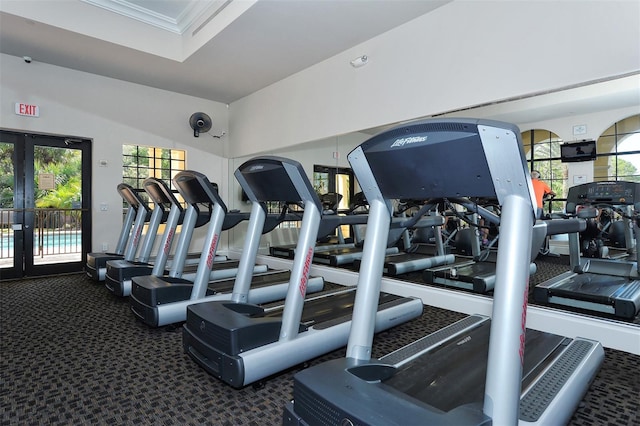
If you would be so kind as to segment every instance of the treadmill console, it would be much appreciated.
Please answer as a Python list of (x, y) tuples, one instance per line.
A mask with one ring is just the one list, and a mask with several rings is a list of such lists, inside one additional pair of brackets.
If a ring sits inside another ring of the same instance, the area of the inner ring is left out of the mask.
[(171, 205), (172, 203), (179, 204), (174, 195), (171, 191), (167, 185), (165, 181), (154, 177), (149, 177), (143, 181), (143, 185), (145, 190), (153, 202), (160, 205), (164, 204), (167, 205)]
[(149, 209), (146, 205), (144, 201), (136, 190), (129, 185), (125, 183), (120, 183), (117, 187), (117, 191), (125, 201), (128, 204), (137, 210), (141, 206), (144, 208)]
[(603, 181), (599, 182), (594, 182), (575, 186), (570, 188), (567, 197), (567, 210), (574, 210), (576, 205), (587, 205), (606, 204), (614, 206), (627, 205), (633, 205), (640, 202), (640, 183), (623, 181)]
[(217, 204), (223, 208), (226, 214), (227, 208), (225, 204), (218, 194), (218, 185), (209, 181), (206, 175), (192, 170), (187, 170), (179, 172), (174, 178), (173, 181), (178, 190), (187, 203), (194, 205), (200, 204), (209, 205)]
[(248, 160), (239, 167), (234, 174), (243, 189), (251, 201), (266, 202), (286, 202), (293, 203), (310, 201), (314, 203), (320, 212), (322, 211), (322, 204), (319, 198), (300, 163), (291, 159), (275, 156), (263, 156)]

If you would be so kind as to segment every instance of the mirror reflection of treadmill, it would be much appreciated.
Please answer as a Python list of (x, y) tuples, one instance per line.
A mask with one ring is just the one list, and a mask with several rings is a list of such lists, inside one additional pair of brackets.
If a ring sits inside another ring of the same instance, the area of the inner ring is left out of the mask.
[[(368, 209), (368, 205), (363, 193), (359, 192), (353, 196), (356, 199), (350, 209), (350, 214), (344, 216), (340, 216), (340, 225), (350, 225), (354, 236), (354, 244), (350, 246), (328, 247), (322, 249), (314, 252), (313, 262), (319, 264), (334, 266), (342, 266), (352, 264), (361, 258), (365, 236), (362, 231), (366, 224), (367, 220), (367, 215), (363, 213), (358, 213), (358, 209)], [(387, 254), (398, 254), (400, 250), (396, 247), (387, 247)]]
[[(366, 215), (360, 214), (359, 210), (366, 206), (366, 201), (360, 193), (354, 194), (348, 210), (344, 213), (338, 212), (338, 203), (342, 198), (341, 194), (333, 193), (319, 195), (323, 208), (318, 231), (318, 236), (314, 250), (315, 255), (322, 252), (343, 249), (352, 249), (361, 244), (359, 240), (357, 229), (355, 226), (366, 223)], [(292, 244), (270, 247), (270, 255), (290, 259), (294, 259), (297, 244)], [(349, 243), (344, 237), (342, 231), (342, 226), (351, 226), (354, 235)], [(298, 216), (296, 220), (301, 220), (302, 216), (302, 212), (297, 212)], [(332, 200), (331, 204), (326, 200)]]
[[(466, 290), (482, 294), (493, 292), (495, 285), (497, 250), (492, 244), (498, 242), (499, 234), (495, 236), (491, 244), (482, 250), (480, 246), (480, 240), (473, 226), (459, 231), (458, 236), (464, 236), (464, 241), (470, 246), (470, 253), (465, 253), (468, 257), (457, 257), (455, 262), (428, 268), (423, 271), (422, 278), (425, 283), (441, 286)], [(472, 217), (478, 216), (487, 222), (499, 227), (500, 217), (496, 210), (482, 209), (480, 204), (472, 202), (459, 200), (464, 203), (466, 208)], [(538, 270), (534, 260), (539, 252), (532, 247), (529, 269), (529, 276), (533, 275)], [(535, 224), (534, 233), (545, 232), (544, 224)], [(532, 238), (532, 244), (537, 244), (537, 238)], [(471, 224), (477, 224), (477, 220)]]
[(602, 313), (629, 320), (636, 318), (640, 312), (640, 253), (637, 242), (640, 231), (640, 183), (621, 181), (600, 181), (570, 187), (567, 197), (567, 213), (577, 215), (581, 206), (616, 209), (622, 215), (625, 226), (629, 257), (625, 259), (591, 258), (582, 258), (578, 233), (569, 234), (569, 246), (571, 265), (570, 271), (559, 275), (537, 285), (534, 289), (534, 299), (538, 302), (566, 306), (597, 313)]
[[(345, 424), (372, 425), (443, 424), (564, 424), (568, 422), (599, 369), (604, 357), (604, 350), (598, 342), (581, 338), (569, 338), (525, 329), (527, 286), (536, 209), (518, 127), (493, 121), (462, 119), (433, 119), (404, 124), (376, 135), (352, 151), (348, 158), (359, 182), (369, 182), (367, 196), (371, 205), (368, 232), (379, 237), (387, 232), (391, 214), (385, 202), (399, 198), (423, 199), (461, 196), (476, 197), (497, 196), (502, 207), (500, 244), (498, 250), (492, 319), (477, 314), (467, 317), (378, 359), (371, 359), (373, 339), (369, 315), (375, 307), (373, 294), (380, 292), (381, 282), (377, 272), (382, 270), (384, 239), (376, 238), (363, 256), (358, 279), (355, 312), (345, 358), (327, 361), (298, 372), (294, 377), (293, 400), (286, 405), (283, 417), (284, 426)], [(453, 160), (469, 166), (451, 173)]]
[[(444, 241), (440, 228), (444, 223), (444, 217), (432, 213), (438, 206), (422, 203), (420, 208), (409, 216), (393, 217), (391, 228), (398, 228), (394, 234), (400, 235), (398, 245), (403, 246), (403, 250), (397, 253), (387, 255), (384, 260), (383, 273), (388, 276), (398, 276), (444, 265), (455, 263), (457, 257), (450, 253), (451, 249)], [(353, 262), (354, 269), (359, 270), (361, 262), (361, 257)]]

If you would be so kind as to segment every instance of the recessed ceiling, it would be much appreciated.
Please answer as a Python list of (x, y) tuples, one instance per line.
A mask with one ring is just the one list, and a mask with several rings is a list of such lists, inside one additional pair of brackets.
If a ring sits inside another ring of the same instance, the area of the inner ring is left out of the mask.
[(182, 34), (199, 18), (207, 12), (216, 14), (233, 0), (219, 1), (184, 0), (80, 0), (87, 3), (104, 9), (177, 34)]
[[(1, 0), (0, 5), (0, 52), (20, 57), (27, 55), (33, 58), (34, 63), (42, 62), (225, 103), (230, 103), (442, 6), (452, 0), (232, 0)], [(152, 24), (161, 21), (175, 22), (175, 28), (186, 26), (181, 33)]]

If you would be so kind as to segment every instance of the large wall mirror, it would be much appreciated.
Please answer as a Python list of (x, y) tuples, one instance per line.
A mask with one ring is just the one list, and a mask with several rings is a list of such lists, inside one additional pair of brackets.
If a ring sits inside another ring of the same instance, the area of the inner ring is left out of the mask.
[[(522, 99), (471, 108), (439, 115), (487, 118), (510, 122), (518, 125), (522, 132), (523, 148), (531, 170), (538, 170), (557, 195), (546, 203), (545, 211), (550, 214), (564, 212), (568, 188), (581, 183), (608, 180), (622, 180), (640, 182), (640, 116), (637, 112), (640, 105), (640, 92), (638, 88), (638, 74), (624, 79), (621, 89), (612, 89), (608, 82), (537, 95)], [(242, 190), (231, 174), (246, 160), (258, 155), (277, 155), (292, 158), (300, 162), (320, 193), (329, 192), (338, 188), (347, 193), (346, 200), (358, 190), (358, 185), (342, 181), (336, 187), (335, 176), (344, 175), (344, 171), (349, 168), (347, 154), (362, 142), (391, 125), (385, 125), (381, 127), (315, 141), (284, 149), (231, 160), (230, 169), (229, 191), (231, 208), (247, 211), (251, 208), (242, 198)], [(561, 144), (583, 141), (583, 139), (596, 141), (596, 156), (589, 161), (577, 162), (562, 162)], [(270, 246), (295, 243), (297, 236), (297, 223), (283, 225), (278, 229), (264, 236), (261, 241), (261, 254), (268, 254)], [(240, 226), (229, 232), (229, 249), (242, 249), (245, 228)], [(566, 254), (566, 237), (553, 242), (559, 254)], [(640, 325), (640, 318), (628, 322)], [(340, 207), (346, 208), (348, 201)], [(622, 81), (615, 80), (616, 85)]]

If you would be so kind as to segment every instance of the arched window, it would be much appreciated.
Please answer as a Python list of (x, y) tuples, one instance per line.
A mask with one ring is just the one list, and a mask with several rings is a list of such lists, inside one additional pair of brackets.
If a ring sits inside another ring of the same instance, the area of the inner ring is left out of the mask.
[(601, 136), (597, 139), (597, 150), (598, 154), (594, 166), (594, 181), (601, 181), (610, 180), (614, 181), (619, 180), (640, 182), (640, 115), (635, 115), (619, 121), (603, 132)]
[(545, 207), (545, 212), (559, 212), (563, 211), (567, 188), (567, 169), (560, 159), (560, 146), (564, 140), (551, 131), (542, 129), (533, 129), (522, 133), (522, 138), (524, 150), (531, 171), (535, 170), (539, 171), (541, 175), (541, 179), (547, 183), (557, 195), (554, 201), (549, 202)]

